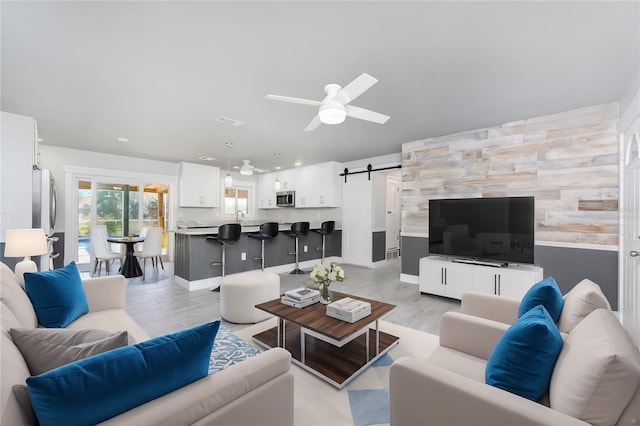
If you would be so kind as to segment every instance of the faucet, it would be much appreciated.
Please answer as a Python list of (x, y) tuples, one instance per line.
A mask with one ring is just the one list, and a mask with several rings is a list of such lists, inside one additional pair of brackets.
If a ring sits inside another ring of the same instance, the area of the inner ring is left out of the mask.
[(241, 210), (237, 210), (235, 214), (236, 216), (236, 222), (240, 221), (239, 220), (238, 217), (238, 213), (240, 213), (244, 219), (244, 215), (245, 216), (243, 211)]

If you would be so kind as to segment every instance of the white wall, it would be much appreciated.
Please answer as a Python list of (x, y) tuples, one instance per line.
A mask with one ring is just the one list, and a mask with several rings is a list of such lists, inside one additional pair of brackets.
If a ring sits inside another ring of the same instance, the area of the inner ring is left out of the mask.
[(40, 168), (45, 169), (50, 169), (54, 177), (58, 194), (57, 206), (58, 210), (56, 232), (65, 232), (66, 199), (65, 177), (64, 166), (70, 166), (87, 167), (101, 169), (107, 169), (126, 172), (132, 172), (171, 176), (177, 179), (178, 173), (178, 164), (166, 162), (87, 151), (40, 144), (39, 148), (40, 156)]

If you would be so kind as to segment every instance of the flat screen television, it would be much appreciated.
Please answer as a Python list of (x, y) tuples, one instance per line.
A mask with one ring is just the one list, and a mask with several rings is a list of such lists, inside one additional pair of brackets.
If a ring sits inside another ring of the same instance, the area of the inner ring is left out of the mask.
[(429, 201), (429, 253), (459, 257), (458, 261), (473, 263), (485, 263), (495, 266), (506, 266), (509, 262), (534, 264), (534, 196), (522, 197), (475, 198), (459, 199), (434, 199)]

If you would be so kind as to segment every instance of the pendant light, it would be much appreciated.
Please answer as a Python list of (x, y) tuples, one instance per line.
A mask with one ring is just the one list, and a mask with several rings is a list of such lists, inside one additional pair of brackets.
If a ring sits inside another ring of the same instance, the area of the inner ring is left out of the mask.
[(232, 186), (233, 182), (232, 178), (230, 174), (230, 168), (229, 149), (231, 148), (232, 144), (228, 142), (224, 143), (227, 147), (227, 167), (227, 174), (224, 180), (224, 184), (225, 188), (228, 188)]
[[(274, 185), (274, 190), (276, 191), (280, 191), (281, 187), (281, 185), (279, 179), (278, 172), (276, 172), (276, 179)], [(275, 152), (274, 157), (279, 158), (280, 156), (280, 154)], [(280, 168), (278, 165), (274, 168), (277, 170), (281, 169)]]
[(281, 187), (281, 185), (278, 177), (278, 173), (276, 173), (276, 179), (274, 185), (275, 192), (276, 191), (280, 191)]

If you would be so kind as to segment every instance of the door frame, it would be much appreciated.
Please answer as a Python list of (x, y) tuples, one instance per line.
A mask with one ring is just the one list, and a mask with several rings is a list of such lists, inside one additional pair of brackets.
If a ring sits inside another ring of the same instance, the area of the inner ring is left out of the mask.
[[(388, 189), (389, 181), (394, 181), (396, 186), (395, 199), (394, 197), (395, 203), (393, 207), (395, 211), (396, 217), (395, 221), (395, 225), (397, 241), (397, 245), (396, 249), (400, 250), (400, 246), (401, 214), (400, 191), (401, 187), (401, 176), (399, 172), (395, 173), (390, 173), (386, 174), (385, 184), (386, 192), (386, 209), (388, 214), (389, 211), (388, 194)], [(387, 234), (389, 233), (389, 216), (387, 215), (386, 220), (386, 224)], [(386, 250), (391, 249), (388, 245), (388, 237), (387, 235), (386, 245)]]
[(78, 216), (77, 212), (78, 202), (78, 196), (77, 185), (80, 180), (91, 181), (96, 180), (104, 182), (115, 181), (125, 181), (141, 185), (145, 183), (156, 183), (168, 185), (169, 189), (168, 206), (169, 216), (167, 222), (167, 257), (170, 262), (174, 260), (174, 234), (168, 230), (176, 228), (178, 181), (177, 176), (144, 173), (128, 171), (77, 166), (64, 166), (65, 182), (65, 227), (64, 250), (65, 256), (64, 263), (66, 264), (75, 259), (77, 252), (78, 230)]

